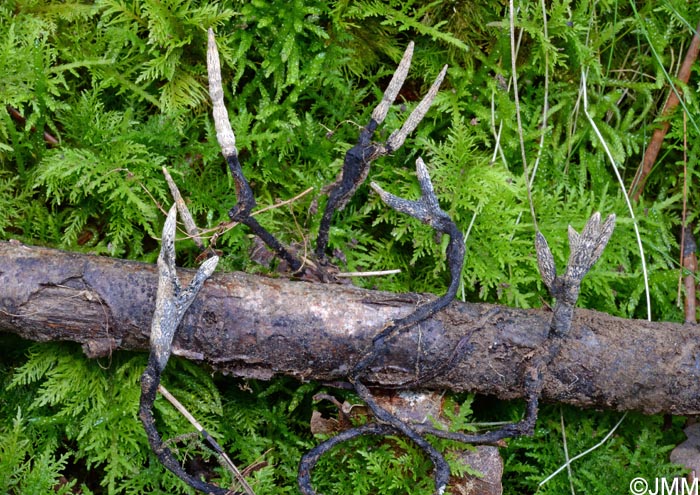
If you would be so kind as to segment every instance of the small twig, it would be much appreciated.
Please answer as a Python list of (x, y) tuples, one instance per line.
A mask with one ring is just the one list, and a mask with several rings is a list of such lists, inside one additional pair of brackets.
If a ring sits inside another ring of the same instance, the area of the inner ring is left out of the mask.
[(563, 412), (560, 406), (560, 425), (562, 433), (562, 438), (565, 461), (567, 465), (567, 472), (571, 493), (573, 495), (575, 495), (575, 492), (573, 484), (573, 478), (570, 463), (570, 458), (568, 448), (567, 438), (566, 433), (566, 427)]
[[(687, 215), (688, 169), (687, 171), (687, 117), (684, 112), (683, 126), (684, 134), (683, 159), (683, 194), (681, 242), (681, 267), (680, 276), (682, 278), (685, 291), (684, 305), (685, 323), (696, 323), (696, 290), (695, 277), (697, 270), (697, 248), (695, 239), (692, 233), (692, 229), (688, 226)], [(687, 270), (687, 274), (683, 277), (683, 269)], [(679, 282), (679, 302), (681, 298)]]
[(390, 269), (388, 270), (375, 271), (355, 272), (344, 272), (338, 273), (334, 276), (341, 278), (362, 277), (383, 276), (401, 273), (401, 269)]
[(185, 226), (186, 231), (190, 237), (200, 249), (204, 249), (204, 244), (200, 236), (200, 232), (194, 221), (194, 220), (182, 197), (180, 192), (176, 184), (169, 173), (166, 167), (162, 167), (162, 170), (178, 210), (178, 212)]
[[(25, 125), (26, 119), (19, 111), (10, 105), (7, 105), (6, 108), (12, 119), (19, 123), (21, 125)], [(47, 131), (43, 131), (43, 138), (45, 142), (48, 147), (53, 147), (59, 145), (59, 140)], [(36, 127), (32, 125), (31, 130), (32, 132), (36, 132)]]
[[(222, 222), (214, 227), (203, 229), (199, 229), (199, 237), (202, 239), (209, 238), (212, 246), (216, 244), (216, 241), (219, 237), (240, 224), (240, 222), (229, 220), (231, 221)], [(255, 216), (268, 211), (290, 204), (295, 201), (310, 193), (315, 188), (311, 187), (293, 197), (251, 212), (249, 216)], [(182, 238), (186, 238), (189, 239), (194, 237), (191, 235)]]
[(696, 282), (695, 278), (697, 271), (697, 246), (691, 229), (687, 225), (683, 229), (683, 237), (681, 249), (682, 263), (682, 267), (687, 273), (683, 278), (683, 283), (685, 290), (685, 298), (684, 311), (686, 323), (696, 323)]
[(314, 190), (313, 185), (305, 190), (293, 197), (286, 200), (279, 201), (271, 205), (266, 206), (255, 211), (251, 212), (251, 216), (255, 216), (267, 211), (269, 211), (293, 203)]
[[(667, 119), (680, 102), (677, 89), (672, 85), (667, 99), (661, 113), (661, 118), (665, 119), (662, 123), (660, 127), (655, 130), (645, 152), (642, 163), (638, 169), (627, 193), (631, 194), (634, 200), (638, 200), (643, 191), (647, 177), (652, 169), (662, 145), (664, 138), (670, 127), (670, 123)], [(687, 84), (694, 64), (700, 53), (700, 24), (698, 24), (687, 52), (677, 77), (678, 81)]]

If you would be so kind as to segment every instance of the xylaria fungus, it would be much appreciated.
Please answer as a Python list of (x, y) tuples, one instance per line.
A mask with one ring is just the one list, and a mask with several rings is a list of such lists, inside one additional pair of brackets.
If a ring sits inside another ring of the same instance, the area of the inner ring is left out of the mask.
[[(405, 435), (425, 452), (434, 465), (435, 493), (441, 495), (446, 489), (451, 471), (443, 455), (427, 441), (425, 434), (471, 444), (493, 444), (507, 437), (531, 434), (535, 426), (543, 371), (556, 356), (569, 331), (582, 278), (599, 258), (613, 231), (615, 218), (612, 214), (602, 225), (599, 212), (593, 215), (580, 235), (569, 228), (571, 254), (564, 276), (557, 276), (553, 256), (543, 235), (537, 231), (535, 242), (539, 268), (546, 287), (557, 301), (552, 316), (549, 338), (557, 340), (548, 352), (535, 352), (529, 361), (522, 362), (523, 381), (528, 394), (525, 417), (519, 422), (506, 425), (497, 430), (470, 434), (439, 430), (428, 424), (408, 424), (379, 405), (363, 380), (368, 369), (385, 350), (388, 342), (414, 329), (426, 319), (443, 309), (454, 299), (460, 284), (465, 252), (463, 235), (449, 215), (441, 209), (425, 163), (419, 157), (415, 165), (422, 196), (417, 200), (409, 200), (392, 195), (373, 182), (371, 187), (389, 207), (419, 220), (449, 238), (446, 255), (451, 279), (448, 289), (442, 297), (419, 305), (407, 316), (387, 323), (377, 334), (365, 354), (357, 361), (346, 378), (372, 411), (375, 421), (343, 432), (320, 444), (303, 456), (299, 466), (298, 485), (303, 495), (317, 495), (312, 486), (312, 472), (320, 457), (340, 443), (362, 435)], [(158, 263), (160, 273), (157, 303), (151, 330), (151, 352), (147, 368), (143, 375), (140, 414), (152, 448), (164, 465), (191, 486), (206, 493), (221, 495), (233, 492), (187, 475), (156, 431), (152, 408), (161, 374), (167, 363), (174, 333), (190, 303), (216, 266), (217, 256), (206, 261), (188, 287), (182, 289), (175, 273), (174, 256), (175, 210), (173, 206), (165, 223), (161, 252)], [(339, 179), (328, 188), (328, 200), (321, 220), (316, 246), (317, 278), (324, 281), (333, 280), (332, 268), (326, 257), (331, 221), (335, 211), (344, 208), (369, 175), (371, 162), (398, 149), (427, 113), (446, 74), (447, 67), (443, 68), (426, 95), (399, 130), (393, 132), (384, 144), (371, 141), (377, 128), (384, 120), (407, 77), (414, 45), (410, 43), (380, 102), (374, 110), (368, 124), (362, 128), (357, 143), (346, 153)], [(245, 225), (288, 264), (293, 274), (297, 276), (307, 270), (307, 265), (283, 245), (250, 215), (256, 204), (251, 187), (243, 174), (235, 144), (235, 138), (224, 102), (219, 57), (213, 32), (210, 28), (208, 47), (209, 83), (218, 142), (234, 179), (237, 203), (229, 212), (230, 218)], [(428, 374), (449, 373), (457, 362), (468, 357), (470, 335), (466, 335), (456, 345), (448, 362)], [(417, 377), (405, 386), (418, 387), (426, 376)]]

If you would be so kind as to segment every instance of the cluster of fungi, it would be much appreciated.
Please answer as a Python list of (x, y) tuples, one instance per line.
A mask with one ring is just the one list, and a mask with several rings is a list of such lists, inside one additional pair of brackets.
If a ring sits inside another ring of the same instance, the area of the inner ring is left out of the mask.
[[(424, 436), (429, 435), (470, 444), (495, 444), (505, 438), (531, 434), (535, 426), (543, 372), (556, 355), (570, 328), (581, 280), (600, 256), (613, 231), (615, 220), (614, 214), (601, 223), (600, 214), (594, 213), (581, 234), (569, 228), (570, 256), (565, 274), (557, 276), (552, 254), (543, 235), (536, 232), (535, 245), (541, 277), (556, 303), (553, 309), (549, 337), (552, 344), (534, 353), (524, 368), (523, 381), (527, 396), (526, 412), (522, 420), (488, 432), (470, 434), (442, 430), (427, 424), (410, 424), (388, 411), (377, 402), (365, 381), (367, 370), (386, 349), (387, 344), (443, 309), (454, 299), (459, 287), (465, 252), (463, 235), (449, 215), (441, 209), (424, 162), (418, 157), (415, 166), (422, 196), (417, 200), (409, 200), (390, 194), (374, 183), (370, 185), (388, 207), (422, 221), (438, 233), (449, 235), (446, 257), (451, 279), (448, 289), (443, 296), (418, 305), (405, 317), (388, 322), (373, 338), (370, 346), (349, 372), (346, 380), (369, 408), (374, 419), (366, 424), (346, 430), (321, 443), (302, 457), (298, 473), (298, 485), (303, 495), (317, 495), (311, 484), (311, 474), (319, 458), (339, 444), (362, 435), (404, 435), (429, 456), (434, 466), (433, 474), (436, 494), (444, 494), (451, 471), (443, 455)], [(209, 29), (208, 58), (209, 83), (218, 142), (234, 181), (237, 201), (228, 213), (231, 220), (246, 226), (270, 248), (289, 268), (293, 277), (333, 282), (336, 271), (326, 256), (333, 213), (344, 208), (368, 176), (373, 161), (398, 149), (427, 113), (448, 70), (444, 67), (427, 93), (400, 129), (392, 133), (384, 144), (372, 141), (376, 130), (383, 122), (407, 77), (413, 52), (413, 42), (409, 45), (380, 102), (373, 111), (369, 123), (361, 129), (358, 141), (346, 154), (341, 172), (336, 182), (327, 188), (328, 197), (317, 237), (314, 262), (300, 258), (280, 242), (251, 215), (256, 203), (250, 186), (243, 173), (224, 101), (219, 58), (213, 31)], [(239, 492), (220, 487), (192, 476), (185, 471), (158, 432), (152, 410), (162, 373), (169, 359), (173, 338), (185, 312), (216, 267), (219, 258), (213, 254), (202, 264), (190, 284), (183, 288), (176, 275), (174, 246), (177, 210), (173, 205), (164, 224), (161, 251), (158, 259), (159, 279), (155, 313), (152, 320), (149, 361), (142, 377), (140, 416), (152, 448), (162, 463), (182, 480), (199, 491), (219, 495), (253, 492), (241, 476), (234, 471), (244, 491)], [(451, 369), (452, 362), (465, 357), (469, 336), (465, 336), (455, 347), (450, 361), (430, 372), (431, 376)], [(209, 434), (201, 428), (202, 435), (220, 455), (226, 456)], [(419, 377), (403, 386), (418, 387), (425, 377)]]

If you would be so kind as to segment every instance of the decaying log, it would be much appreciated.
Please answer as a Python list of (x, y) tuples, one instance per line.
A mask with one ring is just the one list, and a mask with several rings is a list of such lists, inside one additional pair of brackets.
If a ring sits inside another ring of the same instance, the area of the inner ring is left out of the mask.
[[(268, 379), (276, 375), (290, 375), (302, 380), (338, 381), (343, 380), (372, 345), (372, 340), (388, 321), (409, 314), (418, 303), (435, 296), (379, 292), (338, 285), (299, 282), (235, 273), (215, 273), (208, 281), (186, 315), (173, 343), (173, 353), (208, 363), (213, 369), (241, 377)], [(97, 358), (118, 349), (147, 350), (158, 276), (154, 265), (0, 242), (0, 328), (34, 341), (79, 341), (87, 354)], [(542, 400), (586, 407), (640, 411), (647, 413), (700, 414), (700, 330), (698, 326), (619, 319), (596, 311), (576, 309), (567, 342), (545, 372)], [(410, 382), (453, 359), (452, 372), (437, 375), (421, 385), (426, 388), (479, 392), (507, 399), (524, 397), (523, 371), (536, 348), (546, 344), (552, 314), (546, 310), (522, 310), (499, 306), (455, 302), (414, 330), (389, 342), (387, 354), (378, 357), (366, 374), (366, 383), (388, 387)], [(471, 334), (460, 356), (453, 355), (458, 342)], [(182, 269), (177, 275), (186, 283), (194, 272)]]

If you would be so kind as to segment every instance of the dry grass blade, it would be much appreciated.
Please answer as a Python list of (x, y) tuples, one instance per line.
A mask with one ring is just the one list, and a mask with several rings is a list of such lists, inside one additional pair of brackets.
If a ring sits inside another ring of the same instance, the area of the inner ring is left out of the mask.
[(558, 474), (569, 466), (575, 461), (585, 456), (594, 451), (603, 445), (610, 438), (620, 425), (626, 417), (627, 413), (624, 413), (620, 419), (601, 441), (589, 449), (573, 457), (566, 462), (542, 481), (539, 484), (540, 487), (545, 484)]
[(520, 145), (522, 162), (530, 212), (535, 230), (537, 230), (537, 220), (534, 208), (534, 203), (532, 197), (525, 145), (518, 88), (517, 73), (517, 57), (515, 43), (515, 10), (513, 0), (509, 0), (509, 7), (510, 42), (511, 52), (511, 65), (517, 125)]
[(586, 70), (582, 68), (581, 73), (581, 93), (584, 113), (590, 125), (603, 148), (610, 162), (619, 184), (625, 200), (630, 216), (633, 221), (633, 225), (639, 251), (644, 283), (647, 309), (647, 318), (650, 322), (652, 318), (651, 305), (651, 295), (649, 285), (649, 279), (643, 245), (639, 228), (630, 199), (629, 195), (625, 189), (624, 182), (614, 158), (607, 143), (589, 112), (588, 107), (587, 80)]

